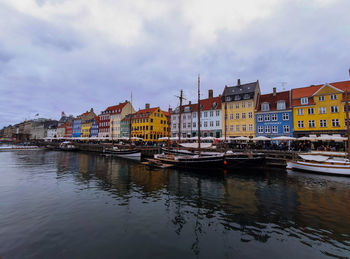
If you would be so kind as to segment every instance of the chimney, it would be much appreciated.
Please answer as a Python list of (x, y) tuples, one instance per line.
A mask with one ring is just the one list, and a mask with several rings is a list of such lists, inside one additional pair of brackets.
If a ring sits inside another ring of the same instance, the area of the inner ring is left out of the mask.
[(213, 98), (213, 90), (211, 89), (209, 90), (208, 91), (208, 98)]
[(191, 105), (191, 101), (189, 101), (189, 105)]
[(148, 103), (145, 104), (145, 109), (149, 109), (150, 108), (150, 104)]
[(276, 96), (276, 87), (274, 87), (273, 90), (273, 96)]
[(240, 86), (241, 84), (241, 82), (239, 78), (237, 81), (237, 85)]

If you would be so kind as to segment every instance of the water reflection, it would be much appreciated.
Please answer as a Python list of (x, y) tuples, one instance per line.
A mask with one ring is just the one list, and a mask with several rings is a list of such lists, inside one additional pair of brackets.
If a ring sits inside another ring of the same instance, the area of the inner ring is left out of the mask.
[[(30, 167), (34, 165), (46, 165), (52, 163), (56, 166), (57, 181), (65, 181), (70, 178), (86, 189), (96, 188), (105, 192), (118, 201), (118, 206), (129, 206), (130, 211), (133, 207), (138, 213), (138, 208), (153, 210), (154, 219), (161, 221), (165, 215), (170, 224), (168, 229), (188, 242), (188, 246), (194, 255), (203, 255), (204, 251), (215, 255), (214, 251), (207, 251), (206, 245), (210, 244), (223, 247), (223, 254), (231, 255), (241, 248), (241, 256), (246, 257), (258, 255), (246, 250), (246, 244), (253, 243), (255, 248), (262, 252), (276, 249), (275, 255), (283, 256), (288, 249), (295, 254), (306, 255), (345, 257), (350, 255), (350, 179), (324, 176), (311, 175), (280, 171), (268, 171), (252, 174), (245, 172), (194, 172), (171, 170), (150, 170), (141, 164), (123, 159), (112, 158), (94, 154), (59, 152), (50, 152), (45, 154), (30, 155), (16, 154), (15, 157), (23, 167)], [(137, 206), (130, 206), (140, 200)], [(181, 242), (175, 238), (172, 242)]]

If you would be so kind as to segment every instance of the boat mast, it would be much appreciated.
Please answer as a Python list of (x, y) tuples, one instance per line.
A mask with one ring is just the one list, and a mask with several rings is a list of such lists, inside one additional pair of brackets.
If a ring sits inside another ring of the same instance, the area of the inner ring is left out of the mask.
[[(345, 96), (346, 100), (345, 101), (346, 108), (345, 112), (346, 110), (347, 131), (347, 135), (348, 139), (347, 141), (348, 145), (347, 150), (348, 159), (350, 160), (350, 133), (349, 112), (348, 95), (348, 87), (346, 86), (345, 85), (346, 89)], [(350, 75), (350, 68), (349, 70), (349, 77)]]
[(227, 131), (227, 104), (226, 100), (227, 90), (227, 85), (225, 85), (224, 94), (224, 100), (225, 104), (224, 107), (225, 112), (224, 117), (224, 142), (225, 154), (226, 152), (226, 147)]
[(170, 135), (171, 129), (170, 131), (171, 127), (171, 119), (170, 108), (170, 104), (168, 110), (169, 116), (167, 122), (168, 120), (168, 138), (167, 142), (168, 158), (170, 155)]
[(131, 130), (132, 120), (131, 122), (132, 118), (132, 93), (131, 91), (130, 105), (129, 120), (130, 118), (129, 123), (129, 141), (131, 144)]
[(200, 129), (200, 75), (198, 75), (198, 108), (197, 106), (198, 110), (197, 114), (198, 118), (198, 143), (199, 155), (200, 157), (201, 149), (201, 143), (200, 134), (201, 136)]
[(179, 129), (178, 136), (179, 134), (178, 139), (180, 144), (181, 142), (181, 118), (182, 106), (183, 94), (183, 90), (181, 90), (180, 93), (179, 100), (180, 98), (179, 114)]

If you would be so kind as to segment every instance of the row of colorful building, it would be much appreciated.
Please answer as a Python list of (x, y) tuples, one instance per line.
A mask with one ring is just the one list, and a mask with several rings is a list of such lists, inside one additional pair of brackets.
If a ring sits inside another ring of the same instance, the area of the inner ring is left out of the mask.
[[(336, 82), (297, 88), (287, 91), (277, 92), (275, 87), (271, 93), (261, 95), (259, 81), (242, 84), (239, 79), (235, 86), (225, 86), (221, 94), (215, 97), (212, 90), (208, 90), (208, 98), (200, 100), (200, 128), (202, 137), (210, 136), (219, 138), (225, 135), (229, 137), (245, 136), (249, 137), (264, 136), (268, 137), (283, 136), (302, 136), (326, 134), (346, 135), (346, 112), (347, 92), (350, 87), (350, 81)], [(180, 133), (182, 138), (197, 136), (198, 132), (198, 104), (189, 102), (181, 107), (177, 107), (173, 110), (165, 111), (156, 106), (152, 108), (147, 103), (144, 109), (136, 111), (128, 100), (116, 105), (108, 107), (97, 116), (93, 109), (75, 117), (67, 116), (63, 113), (59, 121), (41, 119), (26, 121), (16, 125), (3, 128), (0, 132), (1, 137), (13, 137), (20, 139), (63, 138), (103, 138), (116, 139), (130, 136), (141, 138), (145, 141), (156, 141), (160, 138), (169, 136), (178, 137)]]

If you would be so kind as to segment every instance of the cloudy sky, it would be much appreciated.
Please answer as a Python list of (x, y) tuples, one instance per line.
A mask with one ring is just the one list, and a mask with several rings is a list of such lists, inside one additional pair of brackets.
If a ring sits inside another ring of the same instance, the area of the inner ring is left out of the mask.
[(77, 115), (93, 107), (97, 113), (109, 106), (129, 98), (132, 91), (134, 108), (143, 108), (145, 103), (165, 109), (178, 103), (176, 96), (182, 88), (188, 100), (196, 100), (197, 74), (201, 75), (202, 98), (207, 97), (207, 89), (214, 89), (214, 94), (221, 93), (225, 84), (234, 85), (239, 77), (243, 83), (259, 79), (262, 93), (268, 93), (274, 86), (279, 90), (349, 79), (350, 57), (350, 0), (202, 0), (124, 0), (0, 0), (0, 127), (33, 118), (38, 113), (43, 117), (59, 118), (61, 111)]

